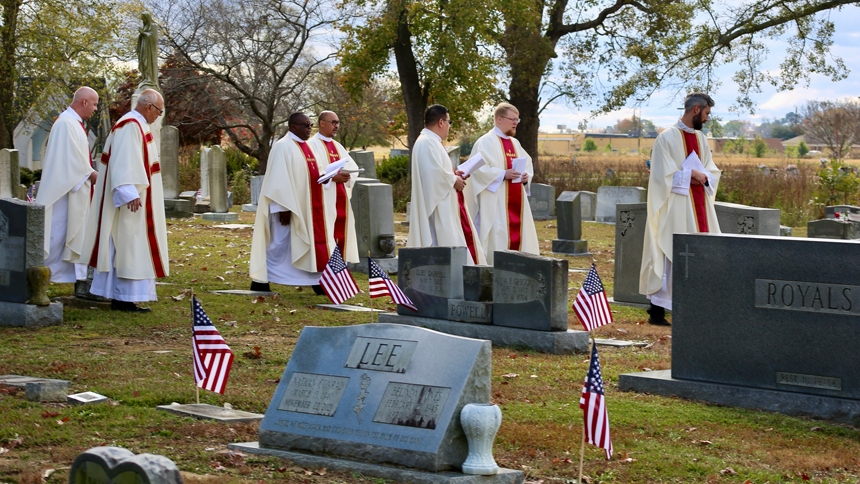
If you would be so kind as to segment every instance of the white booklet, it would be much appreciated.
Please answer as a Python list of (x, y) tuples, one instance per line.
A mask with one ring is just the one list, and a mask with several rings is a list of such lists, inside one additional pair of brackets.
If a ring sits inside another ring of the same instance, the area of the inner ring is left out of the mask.
[[(518, 158), (514, 158), (512, 161), (512, 169), (518, 172), (522, 173), (525, 171), (527, 164), (527, 158), (523, 157)], [(519, 177), (511, 180), (513, 184), (514, 183), (521, 183), (523, 177)]]
[(318, 184), (328, 183), (346, 164), (346, 160), (340, 160), (330, 164), (326, 168), (326, 173), (318, 178)]
[(463, 172), (463, 177), (467, 177), (479, 169), (486, 164), (486, 163), (481, 154), (477, 152), (477, 154), (471, 157), (457, 167), (458, 170)]

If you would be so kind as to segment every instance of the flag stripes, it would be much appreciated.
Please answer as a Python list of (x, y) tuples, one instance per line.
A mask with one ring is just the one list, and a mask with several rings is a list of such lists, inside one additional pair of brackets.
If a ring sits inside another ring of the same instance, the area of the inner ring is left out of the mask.
[(340, 304), (354, 296), (359, 292), (358, 288), (342, 257), (339, 247), (335, 246), (328, 262), (320, 278), (319, 283), (333, 304)]
[(193, 361), (195, 382), (198, 387), (218, 393), (223, 395), (234, 359), (234, 355), (199, 303), (196, 297), (192, 297), (192, 304), (193, 334), (192, 338), (193, 352)]
[(612, 316), (607, 297), (601, 281), (598, 275), (594, 264), (592, 264), (583, 285), (573, 303), (573, 309), (586, 331), (590, 331), (599, 327), (613, 322)]

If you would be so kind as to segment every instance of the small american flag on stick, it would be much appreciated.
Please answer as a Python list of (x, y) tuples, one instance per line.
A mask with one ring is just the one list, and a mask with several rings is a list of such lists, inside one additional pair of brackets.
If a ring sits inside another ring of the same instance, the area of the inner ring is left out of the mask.
[(200, 388), (223, 394), (225, 389), (234, 358), (234, 355), (199, 303), (196, 297), (192, 297), (193, 333), (192, 341), (195, 383)]
[(335, 246), (328, 262), (320, 278), (319, 283), (333, 304), (340, 304), (354, 296), (359, 292), (358, 288), (341, 254), (339, 247)]
[(369, 258), (369, 293), (371, 298), (390, 296), (393, 301), (414, 311), (418, 310), (414, 304), (402, 291), (385, 273), (376, 262)]
[(603, 285), (598, 275), (594, 264), (593, 263), (585, 280), (573, 304), (573, 309), (587, 332), (599, 327), (613, 322), (613, 320), (608, 301)]
[(587, 442), (605, 450), (607, 461), (612, 457), (613, 449), (610, 437), (610, 431), (608, 415), (605, 400), (604, 389), (596, 344), (593, 344), (590, 366), (586, 377), (580, 400), (580, 407), (584, 412), (584, 434)]

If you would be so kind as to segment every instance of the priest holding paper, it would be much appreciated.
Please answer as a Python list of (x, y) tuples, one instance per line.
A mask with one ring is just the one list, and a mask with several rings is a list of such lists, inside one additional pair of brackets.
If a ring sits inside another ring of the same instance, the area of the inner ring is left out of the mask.
[(355, 222), (350, 201), (354, 184), (359, 172), (359, 167), (340, 143), (334, 139), (339, 129), (340, 122), (337, 114), (331, 111), (322, 111), (318, 116), (318, 132), (308, 142), (314, 151), (315, 156), (325, 173), (319, 180), (323, 182), (326, 205), (334, 208), (335, 216), (327, 219), (328, 229), (333, 235), (334, 241), (338, 245), (345, 260), (349, 262), (359, 262), (359, 257), (355, 233)]
[(705, 93), (692, 93), (686, 97), (684, 105), (685, 112), (676, 124), (662, 132), (655, 141), (651, 159), (651, 168), (647, 198), (648, 223), (644, 241), (639, 291), (650, 299), (649, 324), (668, 325), (665, 316), (665, 310), (672, 310), (672, 292), (673, 234), (708, 232), (719, 234), (720, 230), (714, 207), (714, 203), (721, 172), (715, 165), (705, 136), (701, 131), (715, 102)]
[(97, 172), (93, 167), (85, 121), (91, 118), (97, 109), (99, 97), (96, 91), (85, 86), (76, 90), (70, 107), (60, 114), (51, 129), (43, 165), (42, 176), (35, 203), (45, 205), (45, 219), (44, 242), (45, 265), (51, 269), (51, 283), (69, 283), (88, 278), (86, 261), (79, 260), (83, 247), (86, 219), (90, 208), (91, 188), (97, 179)]
[(462, 189), (466, 186), (465, 175), (461, 170), (455, 170), (442, 143), (449, 133), (451, 122), (448, 109), (440, 105), (432, 105), (425, 111), (424, 120), (425, 127), (415, 142), (412, 151), (412, 182), (410, 222), (407, 247), (468, 247), (468, 264), (487, 264), (478, 234), (469, 215)]
[(495, 127), (478, 139), (473, 147), (469, 163), (479, 156), (485, 163), (473, 173), (464, 193), (489, 265), (493, 265), (495, 250), (514, 250), (539, 255), (538, 239), (528, 200), (530, 176), (533, 172), (532, 160), (514, 136), (519, 120), (517, 108), (508, 103), (501, 103), (494, 110)]
[[(297, 286), (313, 286), (316, 294), (324, 294), (319, 285), (319, 279), (335, 246), (332, 228), (337, 216), (335, 204), (326, 202), (325, 186), (319, 182), (328, 161), (317, 155), (308, 142), (313, 126), (308, 116), (303, 113), (292, 113), (288, 120), (289, 132), (272, 147), (259, 197), (252, 242), (250, 266), (251, 290), (270, 291), (269, 282)], [(333, 183), (342, 184), (350, 181), (350, 175), (342, 171), (329, 178)]]

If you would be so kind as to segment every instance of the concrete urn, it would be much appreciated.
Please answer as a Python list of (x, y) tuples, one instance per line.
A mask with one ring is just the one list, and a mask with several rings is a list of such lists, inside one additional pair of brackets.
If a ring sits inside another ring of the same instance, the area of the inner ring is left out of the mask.
[(492, 452), (493, 443), (501, 424), (502, 416), (500, 408), (494, 404), (466, 404), (461, 411), (460, 420), (468, 441), (469, 450), (467, 458), (462, 467), (463, 474), (486, 475), (494, 475), (500, 470), (493, 457)]

